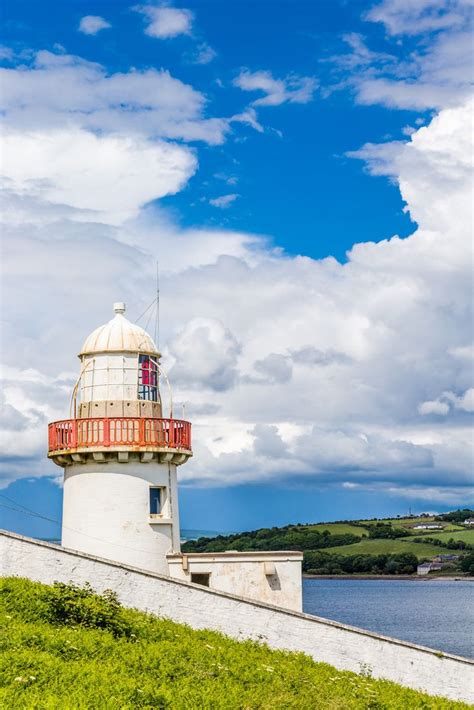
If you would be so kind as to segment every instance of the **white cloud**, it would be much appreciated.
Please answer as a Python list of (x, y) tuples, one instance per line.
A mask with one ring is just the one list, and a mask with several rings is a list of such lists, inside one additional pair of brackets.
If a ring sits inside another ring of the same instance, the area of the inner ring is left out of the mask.
[(423, 402), (418, 408), (419, 413), (424, 415), (429, 414), (445, 415), (454, 410), (461, 410), (465, 412), (474, 412), (474, 388), (468, 388), (463, 394), (457, 395), (451, 391), (444, 391), (436, 400)]
[(180, 35), (189, 35), (191, 32), (194, 14), (188, 9), (180, 9), (166, 6), (142, 5), (138, 5), (133, 9), (145, 16), (148, 22), (145, 29), (145, 34), (160, 39), (173, 38)]
[(211, 47), (206, 43), (201, 43), (197, 48), (192, 61), (196, 64), (204, 65), (208, 64), (214, 60), (217, 56), (217, 52)]
[(248, 125), (259, 133), (263, 133), (264, 129), (258, 120), (257, 114), (254, 108), (250, 107), (238, 114), (233, 115), (230, 120), (232, 122), (242, 123)]
[(210, 389), (218, 392), (230, 389), (235, 383), (237, 376), (237, 358), (240, 351), (240, 346), (235, 337), (219, 320), (207, 318), (194, 318), (186, 324), (185, 328), (173, 339), (169, 346), (169, 356), (175, 360), (173, 374), (184, 386), (188, 385), (199, 390)]
[(111, 24), (102, 17), (93, 15), (88, 15), (81, 18), (79, 25), (79, 31), (87, 35), (95, 35), (102, 30), (106, 29), (111, 27)]
[(211, 144), (222, 143), (228, 128), (228, 120), (205, 117), (206, 97), (188, 85), (171, 76), (168, 71), (151, 69), (143, 71), (131, 70), (125, 73), (107, 73), (103, 67), (74, 56), (40, 51), (35, 56), (32, 65), (0, 70), (2, 86), (1, 106), (6, 122), (21, 130), (76, 126), (95, 132), (135, 134), (149, 138), (182, 139), (186, 141), (202, 140)]
[[(472, 114), (469, 104), (443, 110), (429, 124), (416, 130), (407, 142), (361, 154), (378, 172), (387, 173), (397, 182), (412, 217), (418, 224), (410, 238), (355, 244), (346, 261), (284, 255), (258, 236), (227, 230), (181, 229), (161, 209), (139, 207), (149, 199), (181, 188), (195, 168), (194, 156), (185, 145), (166, 143), (171, 131), (203, 131), (205, 97), (161, 71), (107, 75), (101, 67), (69, 57), (43, 53), (33, 66), (6, 76), (6, 136), (18, 153), (18, 163), (7, 159), (8, 224), (4, 226), (2, 358), (13, 369), (5, 375), (7, 421), (3, 425), (7, 446), (12, 427), (21, 433), (21, 457), (9, 449), (4, 464), (4, 479), (52, 473), (44, 457), (46, 419), (68, 416), (71, 383), (56, 373), (75, 368), (75, 357), (87, 332), (108, 319), (112, 301), (127, 300), (132, 321), (153, 298), (155, 261), (159, 257), (162, 273), (161, 339), (177, 405), (186, 401), (195, 429), (195, 456), (181, 471), (182, 479), (217, 484), (284, 478), (319, 485), (355, 485), (434, 501), (466, 497), (471, 478), (469, 411), (472, 406), (472, 385), (467, 340), (472, 274), (468, 226), (472, 224), (468, 134)], [(419, 407), (426, 403), (449, 410), (442, 416), (420, 416)], [(65, 89), (62, 95), (48, 87), (52, 78)], [(136, 123), (125, 114), (138, 112)], [(121, 97), (131, 111), (119, 108)]]
[(393, 0), (383, 0), (369, 11), (366, 16), (371, 21), (383, 23), (389, 33), (393, 35), (408, 34), (417, 35), (427, 31), (436, 31), (454, 27), (460, 27), (469, 19), (472, 6), (471, 0), (449, 0), (445, 2), (438, 0)]
[(261, 71), (251, 72), (245, 69), (234, 80), (234, 85), (245, 91), (255, 92), (256, 91), (263, 92), (264, 96), (253, 101), (252, 106), (277, 106), (287, 102), (292, 103), (306, 104), (312, 100), (314, 92), (317, 87), (317, 80), (313, 77), (305, 77), (294, 75), (290, 75), (282, 79), (275, 79), (270, 71)]
[(446, 402), (442, 402), (438, 400), (431, 401), (426, 401), (420, 404), (418, 408), (419, 413), (423, 415), (435, 414), (436, 415), (445, 415), (449, 413), (450, 407)]
[(210, 199), (209, 202), (212, 206), (222, 209), (226, 209), (230, 207), (235, 200), (238, 199), (239, 195), (235, 193), (230, 193), (232, 194), (223, 195), (216, 198)]
[(56, 205), (67, 205), (79, 211), (75, 218), (94, 220), (111, 224), (119, 224), (136, 215), (142, 205), (149, 201), (179, 191), (196, 169), (196, 160), (190, 149), (160, 141), (150, 142), (138, 137), (98, 136), (80, 129), (20, 133), (9, 131), (3, 133), (3, 154), (0, 172), (10, 190), (22, 195), (41, 199), (46, 203)]
[[(471, 0), (451, 0), (447, 4), (436, 0), (385, 0), (372, 8), (365, 16), (366, 20), (383, 23), (387, 32), (385, 52), (374, 51), (369, 48), (360, 34), (351, 33), (343, 36), (343, 40), (350, 46), (351, 52), (334, 56), (332, 60), (341, 70), (340, 87), (353, 86), (357, 102), (368, 105), (381, 104), (391, 108), (419, 110), (439, 109), (449, 106), (456, 107), (470, 95), (472, 76), (472, 16)], [(410, 38), (405, 50), (401, 39), (406, 35)]]

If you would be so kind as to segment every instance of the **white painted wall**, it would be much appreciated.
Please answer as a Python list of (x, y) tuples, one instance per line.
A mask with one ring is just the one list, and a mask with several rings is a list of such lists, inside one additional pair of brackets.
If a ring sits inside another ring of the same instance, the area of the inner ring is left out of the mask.
[[(153, 462), (143, 463), (130, 461), (122, 464), (113, 459), (100, 463), (90, 463), (69, 465), (65, 467), (64, 480), (62, 543), (65, 547), (119, 562), (136, 566), (164, 574), (168, 574), (167, 554), (180, 551), (180, 542), (176, 468), (174, 464)], [(165, 488), (165, 499), (161, 516), (151, 517), (149, 511), (149, 486), (161, 486)]]
[(138, 608), (198, 628), (214, 629), (237, 639), (248, 638), (265, 641), (272, 647), (304, 652), (318, 661), (326, 662), (340, 669), (358, 672), (363, 668), (370, 668), (374, 677), (384, 678), (435, 695), (472, 702), (474, 694), (473, 670), (474, 662), (330, 621), (226, 594), (141, 570), (98, 559), (10, 533), (2, 532), (0, 536), (0, 576), (18, 575), (50, 584), (56, 580), (66, 582), (72, 580), (80, 584), (89, 581), (96, 590), (114, 589), (125, 606)]
[(182, 555), (168, 556), (169, 574), (174, 577), (190, 583), (192, 574), (209, 574), (210, 588), (221, 591), (298, 611), (302, 611), (302, 566), (303, 554), (296, 552), (224, 552), (222, 553), (189, 553)]

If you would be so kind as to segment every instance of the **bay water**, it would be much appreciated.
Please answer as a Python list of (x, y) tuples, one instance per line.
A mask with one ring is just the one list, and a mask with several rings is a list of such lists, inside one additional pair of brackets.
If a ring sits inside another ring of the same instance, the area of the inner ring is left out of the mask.
[(303, 583), (303, 608), (304, 612), (344, 623), (439, 650), (470, 658), (474, 658), (474, 582), (468, 581), (432, 580), (428, 581), (414, 580), (377, 580), (304, 578)]

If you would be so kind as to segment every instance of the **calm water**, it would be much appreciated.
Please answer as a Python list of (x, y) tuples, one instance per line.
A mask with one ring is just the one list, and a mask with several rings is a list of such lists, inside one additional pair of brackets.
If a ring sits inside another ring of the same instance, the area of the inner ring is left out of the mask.
[(465, 657), (474, 657), (474, 582), (460, 581), (417, 581), (325, 579), (303, 579), (303, 606), (306, 613), (317, 615), (383, 634)]

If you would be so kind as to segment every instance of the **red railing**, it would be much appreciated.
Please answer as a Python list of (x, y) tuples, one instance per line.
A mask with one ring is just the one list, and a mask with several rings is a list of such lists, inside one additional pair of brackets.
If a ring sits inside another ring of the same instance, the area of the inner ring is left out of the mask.
[(138, 447), (158, 447), (191, 450), (191, 423), (183, 420), (151, 418), (127, 417), (116, 417), (112, 418), (94, 418), (76, 419), (59, 421), (49, 424), (48, 431), (49, 452), (81, 448), (125, 446)]

